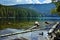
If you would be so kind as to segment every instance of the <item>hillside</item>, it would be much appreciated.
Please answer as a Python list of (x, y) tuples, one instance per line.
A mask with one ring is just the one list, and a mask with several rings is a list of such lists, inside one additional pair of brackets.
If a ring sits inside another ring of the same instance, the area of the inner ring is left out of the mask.
[(26, 29), (32, 26), (33, 24), (34, 26), (34, 21), (38, 20), (38, 18), (36, 18), (41, 16), (41, 14), (33, 10), (26, 8), (21, 7), (17, 8), (19, 7), (15, 8), (17, 7), (8, 6), (0, 5), (0, 30), (7, 28), (11, 28), (22, 29)]
[(21, 18), (25, 20), (26, 18), (26, 20), (30, 18), (31, 16), (32, 19), (38, 17), (42, 16), (41, 15), (41, 14), (33, 10), (27, 8), (19, 7), (15, 8), (17, 7), (7, 6), (0, 5), (0, 17), (7, 18), (9, 17), (17, 19), (21, 19)]
[[(36, 11), (42, 14), (44, 18), (45, 17), (54, 17), (59, 16), (57, 14), (53, 14), (52, 15), (51, 10), (57, 7), (56, 6), (54, 3), (49, 3), (47, 4), (21, 4), (13, 5), (13, 7), (19, 7), (28, 8)], [(47, 16), (47, 14), (48, 14), (48, 15)]]

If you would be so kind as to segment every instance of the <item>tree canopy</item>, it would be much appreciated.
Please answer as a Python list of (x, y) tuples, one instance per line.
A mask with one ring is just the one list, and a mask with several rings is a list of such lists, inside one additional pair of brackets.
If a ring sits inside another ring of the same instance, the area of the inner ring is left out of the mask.
[(58, 0), (56, 1), (58, 2), (53, 2), (56, 0), (52, 0), (52, 1), (56, 6), (56, 8), (54, 9), (52, 9), (52, 13), (56, 14), (54, 13), (57, 13), (60, 17), (60, 1)]
[(17, 7), (8, 6), (4, 6), (0, 4), (0, 17), (3, 18), (14, 18), (16, 20), (25, 20), (36, 19), (36, 17), (40, 17), (41, 15), (41, 14), (33, 10), (27, 8)]

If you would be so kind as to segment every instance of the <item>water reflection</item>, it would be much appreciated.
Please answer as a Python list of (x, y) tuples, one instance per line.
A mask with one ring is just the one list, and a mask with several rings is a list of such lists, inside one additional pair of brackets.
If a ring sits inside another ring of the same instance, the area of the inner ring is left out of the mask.
[[(43, 30), (39, 30), (39, 31), (30, 32), (22, 34), (14, 35), (6, 37), (4, 37), (0, 38), (0, 40), (9, 40), (18, 39), (16, 38), (22, 39), (20, 38), (25, 39), (23, 38), (30, 40), (41, 40), (38, 38), (43, 36), (39, 35), (39, 33), (44, 32), (44, 36), (43, 34), (44, 37), (43, 38), (47, 36), (46, 33), (47, 35), (47, 31)], [(24, 30), (11, 29), (9, 27), (8, 29), (2, 30), (0, 33), (0, 34), (4, 34), (9, 33), (20, 32)]]
[[(26, 40), (47, 40), (47, 32), (49, 32), (45, 29), (48, 29), (51, 25), (51, 27), (56, 23), (54, 22), (50, 22), (48, 23), (52, 23), (48, 25), (43, 22), (40, 22), (40, 28), (43, 28), (43, 30), (36, 31), (32, 32), (30, 32), (22, 34), (15, 35), (4, 37), (0, 37), (0, 40), (20, 40), (18, 39), (23, 40), (21, 39)], [(8, 29), (0, 30), (0, 35), (5, 34), (12, 33), (21, 32), (25, 30), (20, 30), (16, 29), (6, 28)], [(42, 33), (43, 31), (43, 35), (40, 35), (40, 33)]]

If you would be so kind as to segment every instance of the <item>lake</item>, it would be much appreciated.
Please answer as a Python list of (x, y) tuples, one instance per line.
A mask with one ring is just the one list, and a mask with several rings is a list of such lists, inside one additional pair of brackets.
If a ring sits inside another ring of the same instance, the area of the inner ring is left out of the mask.
[[(40, 21), (40, 28), (43, 28), (43, 30), (40, 30), (31, 32), (20, 34), (10, 36), (4, 37), (0, 37), (0, 40), (11, 40), (24, 38), (30, 40), (47, 40), (47, 38), (48, 34), (47, 34), (50, 27), (51, 27), (56, 23), (52, 21), (49, 21), (47, 22), (51, 24), (45, 24), (43, 20), (41, 23)], [(12, 33), (20, 32), (25, 31), (24, 29), (20, 30), (22, 29), (18, 29), (6, 28), (7, 29), (0, 30), (0, 35)], [(42, 33), (43, 31), (43, 35), (39, 35)]]
[[(21, 37), (25, 38), (29, 40), (47, 40), (47, 30), (40, 30), (38, 31), (30, 32), (22, 34), (14, 35), (6, 37), (4, 37), (0, 38), (0, 40), (12, 40), (17, 38), (21, 38)], [(1, 29), (0, 34), (5, 34), (9, 33), (20, 32), (24, 30), (12, 29), (8, 28), (4, 30), (2, 30)], [(43, 32), (44, 33), (42, 37), (42, 35), (38, 35)]]

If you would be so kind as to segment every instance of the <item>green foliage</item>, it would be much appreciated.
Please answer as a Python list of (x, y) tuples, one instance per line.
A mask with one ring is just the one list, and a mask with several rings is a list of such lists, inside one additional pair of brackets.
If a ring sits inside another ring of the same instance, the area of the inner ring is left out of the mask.
[(34, 11), (30, 9), (22, 8), (10, 7), (4, 6), (0, 6), (1, 11), (0, 9), (2, 15), (3, 12), (3, 14), (7, 14), (3, 16), (7, 17), (5, 16), (7, 15), (8, 16), (13, 16), (15, 13), (15, 16), (21, 15), (18, 17), (24, 17), (28, 15), (29, 13), (31, 18), (31, 16), (36, 16), (34, 17), (38, 16), (37, 12)]
[(54, 2), (54, 3), (56, 6), (57, 8), (60, 4), (60, 2)]
[(53, 14), (57, 14), (56, 13), (60, 16), (60, 1), (56, 2), (52, 2), (56, 5), (56, 8), (51, 10), (52, 15)]
[(10, 6), (6, 6), (0, 5), (0, 29), (9, 28), (16, 28), (21, 29), (19, 28), (23, 29), (21, 28), (25, 29), (29, 28), (32, 24), (33, 26), (33, 22), (31, 22), (39, 19), (36, 17), (40, 17), (41, 14), (35, 11), (30, 9), (22, 8), (21, 7), (19, 8)]
[(8, 28), (20, 29), (27, 29), (33, 26), (34, 24), (34, 22), (29, 22), (25, 21), (27, 22), (17, 22), (9, 24), (4, 23), (3, 25), (0, 25), (0, 30)]
[(1, 6), (0, 4), (0, 17), (18, 17), (16, 18), (23, 17), (39, 17), (41, 15), (39, 13), (33, 10), (25, 8), (20, 8), (22, 7), (18, 8), (9, 6)]
[(52, 9), (51, 12), (53, 14), (57, 13), (56, 7), (55, 9)]
[(60, 12), (60, 4), (57, 8), (57, 12)]

